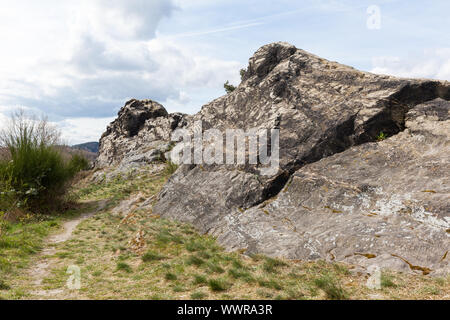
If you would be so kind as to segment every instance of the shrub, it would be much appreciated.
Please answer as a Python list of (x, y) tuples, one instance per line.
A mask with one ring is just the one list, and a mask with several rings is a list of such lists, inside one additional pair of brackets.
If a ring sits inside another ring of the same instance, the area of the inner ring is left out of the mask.
[(236, 87), (230, 84), (229, 81), (226, 81), (225, 85), (224, 83), (224, 88), (227, 94), (231, 93), (232, 92), (236, 89)]
[(90, 164), (87, 158), (80, 154), (78, 153), (74, 153), (76, 154), (73, 154), (70, 160), (68, 165), (73, 174), (74, 174), (80, 171), (88, 170), (90, 166)]
[(240, 69), (240, 73), (241, 81), (243, 81), (246, 73), (246, 69)]
[(39, 120), (27, 118), (23, 112), (13, 116), (9, 127), (0, 133), (1, 146), (5, 151), (0, 161), (0, 210), (7, 212), (20, 208), (28, 209), (34, 212), (42, 212), (61, 204), (69, 182), (79, 170), (86, 168), (86, 160), (74, 155), (69, 161), (65, 161), (58, 147), (59, 141), (59, 132), (53, 127), (49, 125), (45, 119)]

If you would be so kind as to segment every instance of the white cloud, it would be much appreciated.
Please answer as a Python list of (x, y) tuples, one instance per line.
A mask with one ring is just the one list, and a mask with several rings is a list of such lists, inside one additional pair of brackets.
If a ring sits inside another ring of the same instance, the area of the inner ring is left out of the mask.
[[(0, 105), (8, 107), (0, 109), (0, 121), (5, 122), (4, 113), (15, 106), (22, 106), (49, 114), (54, 121), (63, 118), (70, 119), (60, 123), (70, 140), (95, 137), (107, 127), (102, 121), (96, 122), (92, 118), (109, 119), (129, 98), (149, 98), (162, 102), (173, 103), (178, 110), (183, 112), (183, 104), (192, 100), (187, 93), (200, 86), (204, 90), (220, 88), (226, 80), (237, 81), (240, 64), (234, 61), (226, 61), (202, 54), (185, 45), (157, 36), (157, 27), (161, 20), (170, 16), (175, 7), (170, 0), (97, 0), (65, 1), (47, 0), (32, 2), (21, 0), (5, 3), (0, 0), (0, 36), (3, 48), (0, 52)], [(94, 125), (102, 126), (95, 130)]]
[(433, 49), (425, 50), (421, 56), (412, 58), (402, 59), (398, 57), (374, 57), (372, 62), (373, 66), (371, 72), (381, 74), (393, 75), (395, 76), (413, 78), (429, 78), (433, 79), (446, 80), (450, 81), (450, 48), (442, 48), (438, 49)]
[(61, 129), (63, 141), (70, 145), (93, 141), (98, 141), (105, 130), (108, 124), (114, 120), (114, 117), (109, 117), (105, 118), (69, 118), (59, 122), (54, 123), (57, 127)]

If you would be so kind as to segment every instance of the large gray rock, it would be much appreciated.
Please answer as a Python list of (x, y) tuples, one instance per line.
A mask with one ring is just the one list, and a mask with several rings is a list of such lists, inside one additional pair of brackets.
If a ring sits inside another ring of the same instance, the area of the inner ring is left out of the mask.
[[(280, 129), (280, 171), (270, 176), (261, 175), (259, 165), (229, 166), (182, 165), (164, 187), (153, 210), (162, 216), (193, 223), (200, 231), (216, 235), (221, 243), (230, 249), (239, 249), (298, 259), (324, 259), (352, 262), (367, 266), (374, 263), (396, 269), (411, 269), (426, 272), (448, 271), (448, 258), (445, 254), (449, 244), (448, 171), (449, 110), (450, 83), (441, 81), (404, 79), (372, 74), (322, 59), (285, 43), (274, 43), (260, 48), (250, 60), (242, 82), (235, 91), (206, 105), (195, 116), (180, 116), (183, 121), (172, 121), (170, 115), (149, 119), (137, 135), (144, 139), (109, 133), (102, 145), (108, 164), (117, 164), (144, 148), (154, 149), (156, 143), (167, 142), (170, 134), (175, 127), (193, 128), (194, 121), (202, 121), (203, 128)], [(128, 154), (107, 151), (120, 140), (121, 150), (129, 150)], [(388, 136), (388, 140), (376, 142), (380, 131)]]
[(221, 216), (209, 232), (217, 236), (220, 242), (233, 249), (245, 249), (250, 253), (260, 252), (270, 255), (306, 260), (321, 258), (367, 266), (373, 265), (406, 271), (413, 270), (428, 273), (444, 274), (449, 272), (450, 224), (449, 180), (450, 164), (450, 102), (438, 99), (415, 107), (406, 116), (406, 130), (384, 141), (363, 144), (305, 166), (294, 173), (277, 197), (245, 211), (231, 210)]

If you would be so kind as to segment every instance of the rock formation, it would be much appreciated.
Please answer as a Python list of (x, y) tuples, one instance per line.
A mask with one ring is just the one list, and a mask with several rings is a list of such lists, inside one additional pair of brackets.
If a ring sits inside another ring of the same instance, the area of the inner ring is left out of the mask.
[[(280, 170), (272, 176), (261, 175), (258, 166), (182, 165), (169, 180), (161, 192), (153, 211), (162, 216), (192, 223), (201, 231), (215, 235), (226, 248), (298, 259), (323, 259), (353, 263), (363, 266), (377, 265), (395, 269), (419, 271), (425, 273), (445, 273), (449, 271), (450, 217), (449, 197), (450, 83), (442, 81), (404, 79), (362, 72), (347, 66), (325, 60), (285, 43), (275, 43), (261, 47), (250, 60), (242, 82), (235, 91), (204, 106), (197, 115), (168, 114), (162, 106), (150, 100), (128, 102), (102, 137), (97, 167), (146, 163), (160, 159), (169, 148), (170, 135), (175, 128), (192, 128), (195, 121), (201, 121), (204, 129), (251, 128), (280, 129)], [(376, 141), (381, 132), (388, 138), (382, 141)]]
[(145, 100), (141, 101), (134, 99), (127, 102), (123, 108), (119, 111), (118, 118), (109, 125), (100, 140), (99, 153), (96, 163), (96, 167), (100, 168), (120, 165), (126, 168), (151, 163), (163, 159), (164, 153), (168, 151), (170, 147), (170, 139), (172, 131), (179, 127), (186, 126), (186, 115), (179, 113), (168, 114), (165, 108), (160, 104), (151, 100)]

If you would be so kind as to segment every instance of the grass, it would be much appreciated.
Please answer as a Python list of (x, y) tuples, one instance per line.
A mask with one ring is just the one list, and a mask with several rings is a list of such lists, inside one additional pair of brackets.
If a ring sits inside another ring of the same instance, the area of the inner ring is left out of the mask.
[(118, 262), (117, 265), (117, 270), (120, 271), (124, 271), (128, 273), (131, 273), (132, 271), (132, 269), (129, 264), (128, 264), (124, 262)]
[[(363, 275), (352, 275), (350, 266), (322, 261), (298, 262), (266, 257), (262, 255), (245, 256), (238, 252), (226, 252), (212, 236), (198, 234), (191, 225), (176, 222), (154, 215), (150, 209), (133, 211), (133, 219), (126, 223), (121, 223), (126, 212), (121, 215), (112, 214), (112, 210), (119, 201), (139, 192), (146, 199), (156, 194), (169, 176), (143, 172), (140, 176), (129, 179), (120, 178), (97, 184), (81, 182), (76, 191), (84, 201), (96, 201), (100, 199), (112, 199), (107, 207), (93, 217), (82, 222), (74, 232), (70, 240), (55, 246), (55, 253), (48, 259), (51, 266), (40, 287), (33, 286), (25, 270), (27, 263), (23, 260), (23, 268), (9, 273), (8, 278), (0, 277), (12, 289), (0, 291), (1, 296), (9, 299), (40, 298), (32, 292), (37, 289), (52, 290), (64, 288), (68, 277), (66, 273), (67, 267), (75, 264), (81, 268), (82, 288), (77, 291), (65, 291), (57, 298), (84, 299), (290, 299), (366, 299), (375, 293), (389, 299), (442, 299), (450, 290), (450, 278), (432, 278), (428, 276), (390, 273), (385, 275), (397, 286), (385, 286), (380, 290), (375, 291), (365, 287), (366, 279)], [(61, 220), (53, 219), (33, 223), (46, 224), (33, 238), (31, 253), (26, 253), (28, 262), (33, 261), (32, 257), (43, 245), (42, 238), (57, 230)], [(130, 242), (140, 230), (144, 231), (143, 248), (139, 252), (133, 249)], [(9, 244), (7, 249), (0, 249), (0, 259), (14, 259), (17, 248)], [(34, 224), (28, 223), (8, 230), (8, 236), (21, 237), (20, 231)]]
[(171, 175), (178, 169), (178, 165), (170, 161), (167, 161), (166, 170), (165, 168), (165, 173), (170, 176)]
[(398, 286), (395, 284), (392, 276), (384, 272), (381, 275), (381, 287), (386, 288), (394, 288)]
[(193, 283), (194, 285), (207, 284), (208, 282), (208, 280), (206, 276), (202, 275), (196, 275), (195, 274)]
[(170, 281), (177, 280), (178, 278), (176, 274), (169, 272), (168, 271), (165, 275), (165, 279)]
[(208, 281), (208, 285), (210, 289), (214, 292), (216, 292), (227, 291), (231, 286), (230, 282), (229, 284), (225, 279), (211, 279)]
[(252, 276), (251, 275), (248, 271), (236, 269), (237, 268), (233, 268), (229, 270), (228, 273), (232, 278), (237, 279), (243, 279), (247, 281), (245, 282), (249, 282), (253, 280)]
[(286, 266), (286, 263), (282, 261), (279, 259), (270, 258), (266, 258), (263, 267), (264, 271), (271, 273), (276, 272), (279, 267)]
[(189, 256), (186, 262), (189, 265), (193, 265), (198, 267), (199, 266), (203, 265), (206, 262), (203, 259), (197, 256), (193, 255)]
[(324, 275), (314, 281), (315, 285), (319, 288), (323, 290), (328, 298), (334, 300), (343, 300), (348, 299), (348, 294), (341, 286), (336, 280), (336, 279), (329, 275)]
[(12, 288), (7, 284), (7, 283), (0, 279), (0, 290), (8, 290)]
[(148, 251), (142, 257), (142, 261), (147, 262), (149, 262), (161, 260), (165, 259), (165, 257), (154, 252)]
[(200, 300), (205, 299), (208, 295), (206, 293), (199, 291), (195, 292), (193, 292), (190, 297), (192, 298), (190, 299), (196, 300)]
[(280, 283), (273, 279), (260, 278), (259, 280), (258, 278), (258, 285), (262, 287), (269, 288), (277, 290), (282, 290), (283, 287), (282, 286)]

